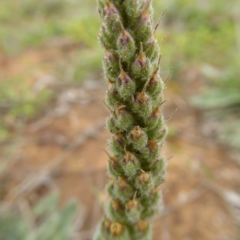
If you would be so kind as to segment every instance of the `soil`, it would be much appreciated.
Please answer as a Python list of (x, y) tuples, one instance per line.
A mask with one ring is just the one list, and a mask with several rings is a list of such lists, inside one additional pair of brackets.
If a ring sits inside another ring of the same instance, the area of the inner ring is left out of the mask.
[[(7, 169), (7, 173), (2, 179), (3, 193), (0, 198), (4, 202), (10, 202), (15, 205), (23, 198), (27, 199), (30, 203), (34, 203), (46, 193), (57, 189), (61, 195), (61, 204), (65, 203), (72, 198), (78, 199), (79, 211), (85, 212), (84, 224), (78, 232), (91, 231), (84, 237), (80, 237), (79, 240), (91, 239), (92, 230), (96, 225), (102, 214), (102, 205), (106, 198), (104, 187), (107, 181), (106, 164), (108, 157), (106, 153), (109, 134), (105, 128), (104, 123), (105, 119), (108, 115), (108, 110), (103, 101), (105, 89), (104, 80), (87, 80), (77, 87), (67, 86), (61, 93), (56, 101), (51, 103), (44, 115), (27, 123), (25, 133), (16, 138), (7, 147), (14, 144), (17, 146), (9, 158), (10, 165)], [(201, 132), (201, 114), (189, 104), (189, 98), (199, 87), (199, 76), (195, 76), (191, 82), (186, 80), (181, 83), (170, 81), (165, 92), (166, 99), (170, 99), (165, 106), (165, 116), (169, 116), (177, 107), (178, 109), (168, 122), (171, 134), (163, 148), (164, 155), (169, 158), (166, 181), (162, 186), (163, 200), (160, 213), (154, 221), (154, 240), (237, 240), (236, 210), (232, 199), (226, 199), (226, 194), (240, 192), (240, 167), (229, 155), (227, 150), (217, 144), (215, 139), (206, 138)], [(47, 53), (31, 53), (25, 56), (9, 60), (5, 75), (9, 75), (10, 69), (17, 74), (24, 69), (29, 62), (39, 64), (47, 58), (53, 61), (62, 55), (57, 51), (48, 52), (46, 58), (40, 57)], [(74, 99), (62, 101), (58, 100), (67, 92), (76, 93)], [(57, 110), (64, 105), (66, 109), (60, 115)], [(25, 185), (34, 181), (38, 183), (32, 187)], [(7, 146), (3, 144), (1, 151)], [(49, 118), (46, 124), (43, 122)]]

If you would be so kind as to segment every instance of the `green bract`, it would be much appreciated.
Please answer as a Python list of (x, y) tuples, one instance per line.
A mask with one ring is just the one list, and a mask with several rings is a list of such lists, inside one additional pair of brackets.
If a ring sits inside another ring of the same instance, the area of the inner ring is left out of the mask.
[(150, 219), (158, 210), (158, 202), (161, 196), (159, 186), (164, 180), (166, 161), (161, 152), (161, 147), (166, 136), (167, 130), (161, 108), (164, 101), (162, 94), (164, 84), (159, 74), (160, 48), (154, 36), (154, 29), (152, 19), (153, 14), (151, 0), (98, 0), (98, 7), (102, 22), (99, 38), (105, 52), (103, 63), (105, 77), (108, 83), (108, 88), (105, 99), (112, 115), (107, 120), (107, 127), (112, 135), (109, 141), (110, 151), (108, 165), (108, 172), (111, 179), (107, 187), (107, 191), (110, 197), (105, 206), (105, 217), (101, 222), (95, 236), (95, 240), (152, 240)]

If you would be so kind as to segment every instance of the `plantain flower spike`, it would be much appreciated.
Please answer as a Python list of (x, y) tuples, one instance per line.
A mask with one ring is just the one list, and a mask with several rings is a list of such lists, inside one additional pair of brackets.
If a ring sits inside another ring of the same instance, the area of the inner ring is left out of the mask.
[(104, 49), (103, 68), (108, 87), (105, 100), (111, 113), (107, 121), (107, 127), (111, 134), (109, 142), (109, 151), (108, 172), (110, 179), (107, 189), (109, 200), (105, 205), (105, 217), (101, 220), (93, 240), (152, 240), (151, 222), (153, 217), (159, 209), (159, 202), (161, 195), (159, 187), (164, 181), (166, 162), (161, 150), (167, 131), (164, 118), (162, 114), (162, 106), (164, 102), (162, 92), (164, 85), (159, 73), (160, 55), (160, 49), (157, 41), (154, 36), (155, 30), (153, 23), (153, 10), (151, 0), (98, 0), (98, 8), (102, 21), (99, 37), (100, 42)]

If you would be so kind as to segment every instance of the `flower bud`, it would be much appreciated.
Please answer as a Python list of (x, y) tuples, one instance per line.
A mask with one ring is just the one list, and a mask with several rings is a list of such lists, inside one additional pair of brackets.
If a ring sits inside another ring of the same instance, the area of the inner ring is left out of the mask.
[(155, 107), (157, 108), (154, 108), (149, 119), (148, 120), (148, 130), (149, 130), (155, 127), (160, 123), (158, 122), (162, 123), (161, 116), (161, 112), (160, 107)]
[(135, 199), (131, 200), (130, 199), (127, 203), (127, 209), (138, 208), (139, 206), (139, 204), (137, 200)]
[(160, 141), (162, 143), (165, 139), (168, 133), (168, 130), (165, 125), (164, 122), (162, 124), (164, 125), (159, 129), (158, 130), (153, 132), (152, 130), (151, 133), (150, 132), (152, 138), (156, 140), (156, 141)]
[(106, 52), (105, 56), (103, 60), (103, 66), (104, 72), (106, 79), (107, 79), (112, 82), (115, 82), (117, 77), (119, 74), (119, 61), (113, 52), (114, 51), (108, 50), (106, 50)]
[(134, 40), (130, 34), (124, 29), (123, 28), (117, 40), (117, 46), (118, 52), (122, 61), (124, 62), (128, 62), (132, 60), (132, 58), (135, 54), (136, 48)]
[(141, 232), (145, 232), (147, 230), (149, 223), (146, 221), (148, 220), (142, 219), (137, 223), (137, 229)]
[(152, 21), (149, 9), (146, 6), (146, 8), (141, 14), (138, 20), (138, 22), (136, 30), (136, 35), (139, 41), (145, 43), (146, 39), (149, 39), (151, 36), (153, 31), (152, 26)]
[(155, 71), (151, 77), (151, 78), (148, 84), (146, 89), (147, 93), (154, 97), (159, 96), (161, 93), (163, 89), (163, 83), (158, 73), (158, 71)]
[(160, 48), (156, 39), (154, 36), (155, 35), (152, 35), (148, 42), (146, 44), (146, 52), (145, 50), (146, 55), (151, 61), (155, 62), (157, 61), (160, 54)]
[(127, 152), (124, 157), (123, 160), (122, 168), (125, 173), (126, 176), (130, 179), (131, 179), (135, 176), (138, 171), (140, 167), (140, 165), (139, 161), (133, 153)]
[(149, 140), (147, 145), (146, 148), (142, 149), (141, 152), (141, 153), (146, 163), (154, 162), (158, 156), (159, 154), (159, 146), (157, 141), (153, 140)]
[(129, 232), (126, 226), (122, 222), (118, 222), (116, 221), (112, 223), (110, 227), (110, 234), (112, 235), (107, 238), (100, 239), (103, 240), (114, 240), (112, 239), (119, 240), (130, 240), (131, 238), (129, 234)]
[(110, 237), (110, 233), (111, 221), (109, 219), (105, 218), (106, 219), (103, 219), (96, 232), (95, 231), (94, 239), (96, 240), (100, 240), (104, 237), (106, 239)]
[(103, 223), (104, 224), (104, 228), (108, 231), (110, 230), (111, 223), (112, 222), (107, 219), (105, 219)]
[(145, 183), (149, 182), (150, 176), (149, 174), (145, 172), (141, 172), (138, 177), (138, 181), (141, 183)]
[(124, 231), (124, 227), (121, 223), (117, 222), (113, 222), (112, 224), (111, 222), (110, 231), (111, 235), (115, 237), (120, 236), (123, 232)]
[(138, 92), (134, 100), (133, 106), (133, 110), (135, 113), (143, 118), (144, 118), (145, 122), (150, 116), (152, 111), (152, 103), (151, 99), (148, 94), (147, 94), (144, 92)]
[(158, 144), (155, 140), (151, 140), (148, 142), (148, 146), (147, 146), (150, 152), (155, 152), (158, 148)]
[(127, 110), (125, 105), (119, 105), (121, 106), (117, 106), (115, 110), (116, 120), (116, 125), (119, 129), (121, 131), (129, 131), (134, 125), (135, 120), (134, 119), (132, 115)]
[(114, 140), (119, 144), (123, 146), (124, 144), (124, 135), (120, 132), (116, 132), (114, 135)]
[(165, 175), (161, 174), (157, 174), (152, 176), (154, 177), (153, 178), (154, 184), (159, 185), (165, 182)]
[(131, 200), (130, 199), (127, 203), (126, 208), (126, 215), (129, 222), (134, 223), (135, 223), (140, 220), (141, 214), (141, 210), (139, 202), (135, 199)]
[(115, 38), (112, 34), (110, 34), (105, 24), (102, 24), (99, 35), (99, 40), (100, 38), (101, 42), (104, 46), (104, 48), (112, 49), (116, 49), (116, 45)]
[(98, 10), (99, 14), (102, 19), (104, 18), (104, 14), (106, 14), (104, 12), (104, 8), (105, 4), (104, 4), (103, 0), (97, 0), (98, 8)]
[(113, 157), (109, 156), (108, 167), (108, 171), (111, 175), (116, 177), (120, 175), (121, 173), (122, 175), (122, 170), (120, 166), (117, 158), (115, 157)]
[(122, 24), (119, 13), (117, 9), (114, 5), (114, 4), (108, 1), (106, 2), (106, 6), (104, 10), (105, 12), (105, 20), (107, 27), (108, 31), (112, 34), (110, 35), (117, 36), (119, 34), (122, 28)]
[(115, 132), (119, 130), (117, 129), (116, 125), (115, 120), (113, 116), (109, 116), (111, 117), (108, 117), (106, 121), (106, 125), (107, 129), (111, 132)]
[(114, 211), (120, 211), (122, 208), (121, 202), (118, 200), (116, 199), (111, 201), (111, 205)]
[(149, 172), (150, 171), (153, 173), (151, 174), (158, 175), (163, 175), (164, 172), (167, 164), (166, 163), (165, 157), (164, 159), (162, 156), (162, 158), (155, 161), (154, 163), (150, 164)]
[(135, 182), (135, 186), (139, 191), (142, 194), (147, 195), (149, 192), (153, 187), (153, 181), (152, 176), (150, 172), (149, 173), (142, 171), (138, 174), (138, 175)]
[(154, 119), (154, 118), (152, 115), (149, 119), (149, 122), (152, 124), (149, 124), (149, 128), (147, 129), (147, 133), (149, 137), (149, 138), (163, 142), (167, 134), (167, 130), (164, 119), (162, 115), (162, 113), (159, 119)]
[(109, 146), (111, 150), (114, 154), (115, 155), (121, 157), (123, 157), (125, 153), (124, 149), (124, 145), (125, 139), (123, 133), (119, 132), (115, 132), (111, 138), (109, 142)]
[(119, 13), (118, 10), (113, 3), (107, 0), (106, 1), (104, 10), (104, 14), (107, 16), (113, 14), (117, 14)]
[(147, 145), (148, 139), (147, 135), (139, 126), (135, 126), (131, 131), (129, 134), (127, 140), (128, 138), (128, 143), (133, 145), (133, 148), (137, 150), (140, 150)]
[(151, 163), (149, 171), (151, 171), (153, 178), (154, 184), (155, 186), (159, 186), (160, 184), (164, 183), (165, 179), (165, 171), (166, 167), (167, 163), (166, 165), (166, 160), (164, 158), (160, 158), (162, 159), (158, 160), (152, 164)]
[(138, 18), (140, 14), (140, 5), (138, 0), (124, 0), (123, 5), (126, 12), (128, 18), (132, 20), (130, 21), (129, 22), (130, 26), (134, 26), (135, 25)]
[(123, 202), (124, 202), (129, 199), (134, 195), (134, 191), (133, 187), (129, 184), (125, 178), (121, 177), (119, 177), (119, 179), (115, 182), (114, 187), (114, 197), (121, 200)]
[(122, 99), (126, 100), (130, 98), (135, 92), (136, 88), (136, 84), (135, 83), (124, 70), (121, 70), (119, 77), (118, 75), (117, 84), (117, 89), (119, 94)]
[[(154, 215), (159, 207), (155, 206), (159, 201), (159, 200), (161, 197), (161, 193), (158, 186), (156, 186), (150, 190), (149, 194), (142, 197), (141, 200), (141, 204), (143, 207), (142, 216), (146, 217), (150, 217)], [(153, 209), (154, 211), (151, 210)]]
[(111, 178), (107, 185), (106, 186), (106, 191), (110, 197), (111, 196), (114, 194), (114, 186), (116, 179), (115, 178)]
[(146, 219), (140, 219), (136, 224), (134, 227), (134, 231), (135, 233), (136, 239), (141, 240), (151, 240), (152, 238), (151, 234), (152, 236), (151, 229), (149, 223)]
[(109, 81), (108, 88), (108, 89), (106, 93), (105, 98), (106, 103), (111, 110), (115, 109), (117, 105), (119, 105), (120, 100), (120, 96), (119, 96), (114, 83), (110, 82)]
[[(154, 205), (151, 203), (150, 205), (146, 206), (144, 210), (142, 212), (142, 217), (147, 218), (151, 218), (151, 217), (159, 212), (159, 207), (155, 205)], [(155, 202), (154, 204), (156, 204)]]
[(150, 76), (152, 70), (151, 69), (151, 65), (148, 59), (144, 53), (142, 49), (141, 49), (140, 53), (137, 56), (132, 66), (132, 72), (134, 76), (135, 77), (140, 79), (140, 81), (145, 82), (147, 81)]
[(124, 221), (125, 220), (124, 213), (124, 209), (120, 201), (116, 199), (111, 199), (113, 200), (108, 201), (106, 205), (105, 206), (106, 211), (105, 211), (109, 219), (114, 220), (120, 221)]

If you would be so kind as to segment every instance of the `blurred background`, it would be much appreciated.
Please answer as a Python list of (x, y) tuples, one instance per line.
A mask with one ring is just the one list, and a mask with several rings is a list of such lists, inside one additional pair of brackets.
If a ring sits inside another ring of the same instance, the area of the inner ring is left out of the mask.
[[(100, 23), (95, 0), (44, 0), (40, 1), (28, 0), (1, 0), (0, 5), (0, 240), (90, 240), (96, 225), (102, 214), (102, 205), (106, 198), (104, 187), (107, 180), (106, 167), (107, 156), (105, 152), (108, 135), (104, 125), (108, 111), (103, 102), (106, 86), (101, 69), (103, 53), (97, 39)], [(167, 101), (164, 114), (168, 120), (169, 134), (164, 149), (165, 156), (169, 158), (166, 182), (163, 186), (163, 199), (161, 210), (154, 223), (154, 240), (240, 240), (240, 234), (240, 2), (236, 0), (154, 0), (155, 22), (168, 7), (156, 34), (161, 45), (162, 55), (161, 75), (165, 80), (173, 68), (171, 78), (167, 83), (165, 94)]]

